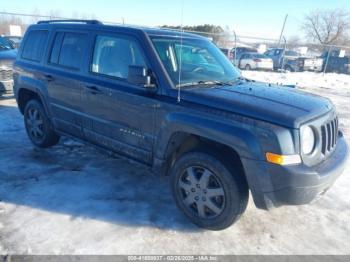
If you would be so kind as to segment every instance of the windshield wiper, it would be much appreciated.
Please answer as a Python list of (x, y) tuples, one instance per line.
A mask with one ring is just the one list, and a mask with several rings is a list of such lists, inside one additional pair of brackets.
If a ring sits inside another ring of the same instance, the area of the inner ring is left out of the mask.
[(187, 87), (191, 86), (204, 85), (213, 85), (218, 84), (214, 81), (205, 81), (201, 80), (201, 81), (190, 82), (188, 83), (178, 84), (177, 87)]
[(202, 80), (200, 81), (185, 83), (175, 86), (178, 87), (187, 87), (191, 86), (206, 85), (222, 85), (220, 86), (227, 85), (231, 85), (232, 81), (222, 82), (224, 81), (209, 81), (211, 80), (205, 81)]

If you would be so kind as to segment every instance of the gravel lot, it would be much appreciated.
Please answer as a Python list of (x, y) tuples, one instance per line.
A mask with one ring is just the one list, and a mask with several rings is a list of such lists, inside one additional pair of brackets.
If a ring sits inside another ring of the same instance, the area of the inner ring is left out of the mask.
[[(256, 209), (251, 199), (246, 212), (238, 223), (226, 230), (218, 232), (205, 231), (197, 228), (187, 221), (177, 209), (171, 198), (168, 186), (168, 179), (154, 176), (142, 167), (104, 154), (95, 149), (67, 139), (62, 139), (59, 145), (47, 150), (40, 150), (33, 147), (25, 134), (22, 117), (13, 98), (1, 98), (0, 103), (0, 254), (7, 254), (350, 254), (350, 165), (332, 188), (317, 202), (307, 206), (291, 207), (283, 207), (268, 212)], [(297, 83), (302, 89), (330, 98), (337, 107), (341, 124), (350, 145), (350, 76), (329, 74), (325, 76), (310, 73), (296, 74), (285, 74), (254, 72), (243, 72), (247, 77), (277, 83)]]

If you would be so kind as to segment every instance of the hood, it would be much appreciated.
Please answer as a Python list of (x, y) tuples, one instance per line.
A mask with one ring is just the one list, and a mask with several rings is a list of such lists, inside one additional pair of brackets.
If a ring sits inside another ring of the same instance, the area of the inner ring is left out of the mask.
[(10, 50), (0, 50), (0, 57), (1, 61), (2, 59), (11, 60), (15, 60), (17, 55), (17, 49), (12, 49)]
[(318, 117), (325, 114), (333, 109), (333, 105), (328, 99), (287, 87), (270, 85), (261, 83), (252, 82), (231, 86), (216, 86), (212, 88), (197, 88), (184, 91), (184, 99), (193, 102), (202, 104), (241, 115), (273, 123), (279, 125), (291, 128), (299, 128), (302, 123)]

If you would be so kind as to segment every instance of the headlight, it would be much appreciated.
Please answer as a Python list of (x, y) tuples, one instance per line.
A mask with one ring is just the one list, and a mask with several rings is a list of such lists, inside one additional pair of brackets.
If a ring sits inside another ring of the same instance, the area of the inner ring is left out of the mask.
[(302, 153), (307, 155), (308, 154), (312, 153), (313, 150), (315, 146), (315, 135), (313, 129), (309, 126), (305, 126), (300, 129), (301, 142), (301, 147)]

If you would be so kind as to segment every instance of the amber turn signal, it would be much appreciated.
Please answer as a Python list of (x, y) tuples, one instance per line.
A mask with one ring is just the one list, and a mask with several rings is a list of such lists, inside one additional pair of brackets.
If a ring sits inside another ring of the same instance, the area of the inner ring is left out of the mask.
[(301, 160), (300, 155), (281, 155), (268, 152), (266, 154), (266, 159), (268, 162), (280, 165), (288, 165), (297, 164), (301, 163)]

